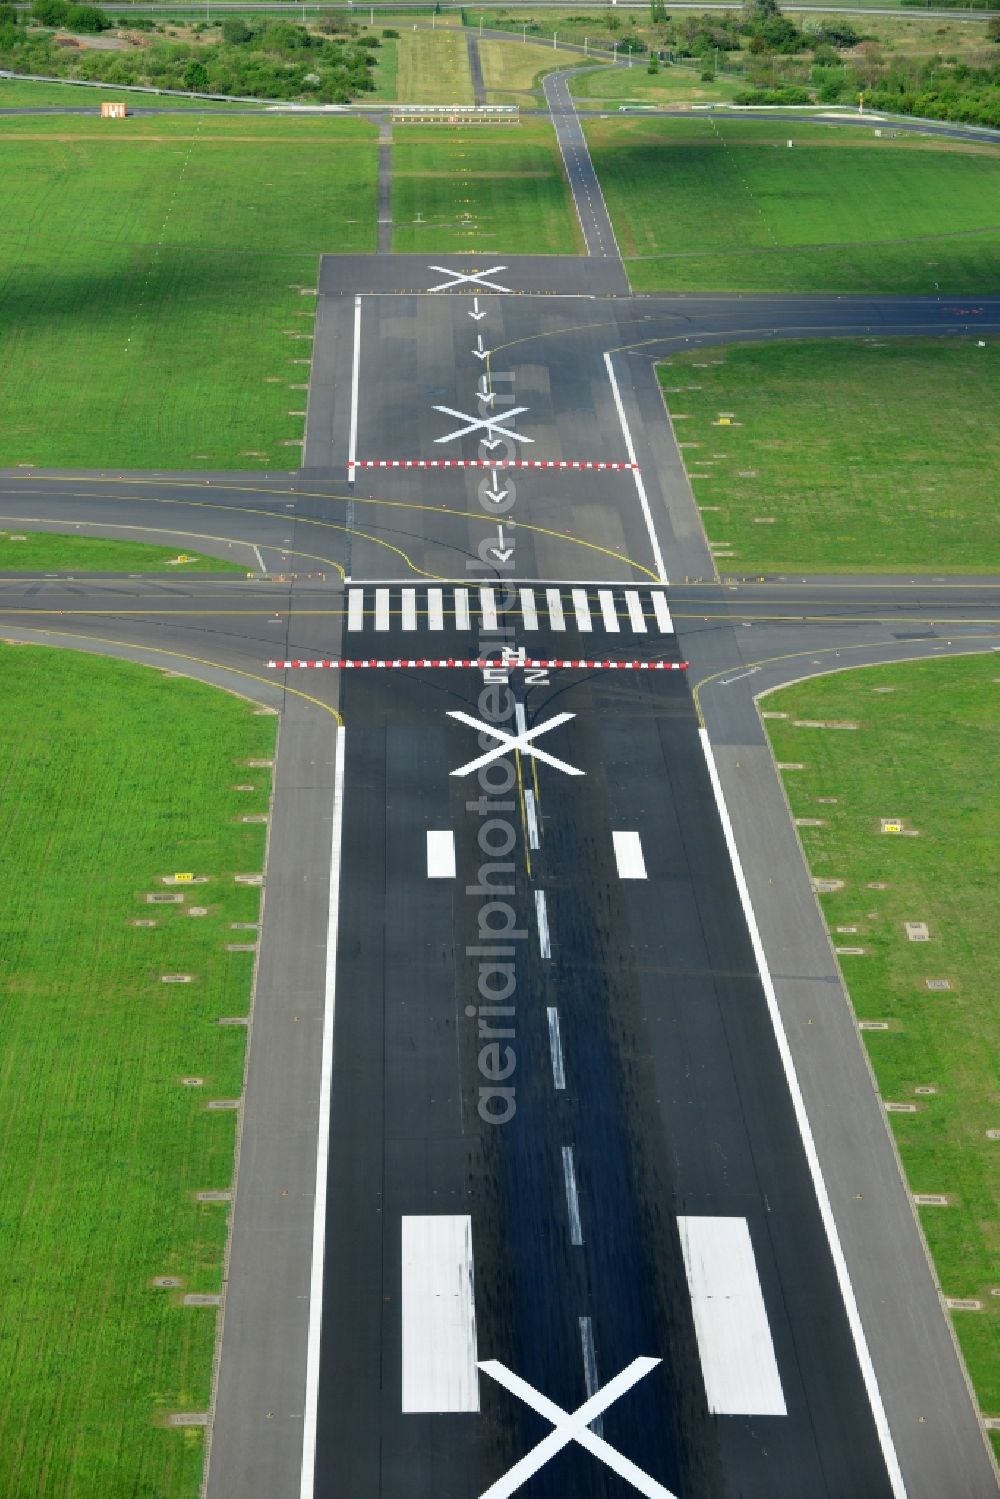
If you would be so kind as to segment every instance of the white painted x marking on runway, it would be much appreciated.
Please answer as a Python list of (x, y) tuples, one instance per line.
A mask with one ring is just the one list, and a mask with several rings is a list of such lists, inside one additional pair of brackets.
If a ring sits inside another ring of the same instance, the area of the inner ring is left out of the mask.
[(529, 729), (519, 729), (518, 734), (510, 734), (491, 724), (484, 723), (461, 711), (449, 711), (447, 715), (497, 740), (497, 747), (450, 773), (454, 776), (464, 776), (515, 750), (520, 751), (569, 775), (582, 776), (585, 772), (536, 747), (531, 741), (574, 717), (572, 713), (561, 713)]
[[(474, 431), (483, 430), (487, 439), (492, 439), (496, 433), (519, 442), (531, 442), (535, 440), (517, 433), (501, 424), (495, 417), (479, 418), (455, 409), (442, 405), (435, 405), (433, 409), (458, 419), (467, 424), (434, 441), (439, 444), (454, 441)], [(510, 408), (504, 415), (503, 421), (508, 422), (529, 409), (524, 406)]]
[(508, 268), (504, 265), (497, 265), (479, 272), (463, 273), (452, 268), (438, 265), (430, 265), (428, 269), (452, 278), (428, 289), (431, 292), (445, 291), (459, 285), (467, 284), (500, 292), (510, 292), (510, 288), (486, 279)]
[(506, 1474), (481, 1495), (479, 1499), (507, 1499), (557, 1453), (574, 1440), (650, 1499), (677, 1499), (670, 1492), (590, 1429), (590, 1424), (629, 1389), (661, 1362), (657, 1357), (636, 1359), (574, 1412), (568, 1413), (497, 1361), (481, 1362), (478, 1367), (553, 1424), (554, 1429)]

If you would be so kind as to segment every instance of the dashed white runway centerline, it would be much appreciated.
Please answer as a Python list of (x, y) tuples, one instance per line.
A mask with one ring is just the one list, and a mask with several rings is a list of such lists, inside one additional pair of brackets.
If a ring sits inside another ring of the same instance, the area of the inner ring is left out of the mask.
[(544, 891), (538, 890), (535, 894), (536, 918), (538, 933), (540, 954), (543, 959), (549, 959), (551, 955), (549, 928), (546, 898)]
[(534, 792), (529, 787), (524, 791), (525, 805), (525, 814), (527, 825), (529, 848), (534, 851), (538, 850), (540, 846), (539, 830)]
[(575, 1169), (574, 1151), (572, 1146), (562, 1146), (562, 1160), (571, 1244), (580, 1247), (583, 1243), (583, 1234)]
[(558, 1009), (554, 1007), (548, 1007), (546, 1012), (548, 1029), (553, 1085), (556, 1090), (565, 1090), (566, 1084), (564, 1061), (562, 1049)]

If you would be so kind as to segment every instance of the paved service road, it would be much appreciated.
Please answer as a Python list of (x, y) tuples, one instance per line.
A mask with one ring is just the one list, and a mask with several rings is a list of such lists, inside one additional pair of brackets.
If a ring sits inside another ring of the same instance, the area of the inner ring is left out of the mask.
[(543, 81), (544, 97), (550, 113), (562, 156), (564, 167), (585, 241), (588, 255), (619, 258), (619, 251), (599, 180), (593, 165), (569, 86), (570, 74), (549, 74)]
[[(717, 579), (654, 378), (653, 361), (672, 347), (752, 337), (996, 329), (997, 301), (628, 297), (617, 260), (383, 256), (324, 262), (304, 470), (292, 475), (57, 475), (20, 471), (0, 477), (3, 522), (164, 539), (247, 562), (248, 578), (2, 579), (0, 621), (5, 636), (121, 651), (223, 682), (282, 709), (276, 799), (208, 1499), (340, 1496), (787, 1495), (986, 1499), (997, 1487), (754, 706), (754, 691), (831, 666), (1000, 645), (998, 579)], [(498, 662), (495, 668), (420, 665), (426, 658)], [(337, 669), (328, 663), (375, 660), (415, 665)]]

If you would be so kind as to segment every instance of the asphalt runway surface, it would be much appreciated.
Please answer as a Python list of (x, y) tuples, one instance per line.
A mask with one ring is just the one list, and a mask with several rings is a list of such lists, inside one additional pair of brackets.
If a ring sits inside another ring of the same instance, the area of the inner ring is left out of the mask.
[[(998, 579), (718, 579), (655, 381), (654, 362), (672, 348), (743, 338), (996, 331), (997, 299), (631, 298), (615, 258), (347, 257), (324, 260), (304, 467), (292, 475), (0, 475), (1, 523), (164, 540), (244, 562), (248, 577), (0, 579), (3, 635), (127, 654), (241, 690), (282, 713), (263, 929), (208, 1497), (574, 1495), (986, 1497), (997, 1485), (754, 705), (756, 691), (835, 666), (1000, 646)], [(316, 1210), (317, 1107), (332, 1033), (328, 1175)], [(428, 659), (496, 661), (494, 681), (480, 668), (283, 666), (288, 662)], [(645, 669), (522, 667), (530, 659), (645, 663)], [(336, 963), (330, 974), (331, 866), (340, 870)], [(605, 1409), (569, 1430), (570, 1414), (611, 1385)], [(502, 1124), (480, 1112), (486, 1107), (517, 1107)], [(498, 939), (508, 908), (518, 936)]]

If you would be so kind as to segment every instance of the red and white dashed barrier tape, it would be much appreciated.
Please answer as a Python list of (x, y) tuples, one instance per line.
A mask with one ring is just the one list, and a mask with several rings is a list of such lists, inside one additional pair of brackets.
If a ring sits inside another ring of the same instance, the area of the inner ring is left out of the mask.
[(271, 660), (267, 662), (268, 668), (280, 670), (299, 669), (353, 669), (460, 668), (506, 670), (522, 668), (535, 669), (638, 670), (646, 671), (685, 670), (689, 663), (657, 660), (594, 660), (559, 658), (530, 658), (523, 660), (438, 658), (382, 659)]
[(416, 460), (357, 460), (355, 467), (362, 469), (463, 469), (472, 468), (495, 469), (529, 469), (599, 471), (630, 471), (638, 469), (638, 464), (623, 462), (598, 462), (555, 460), (460, 460), (456, 459)]

